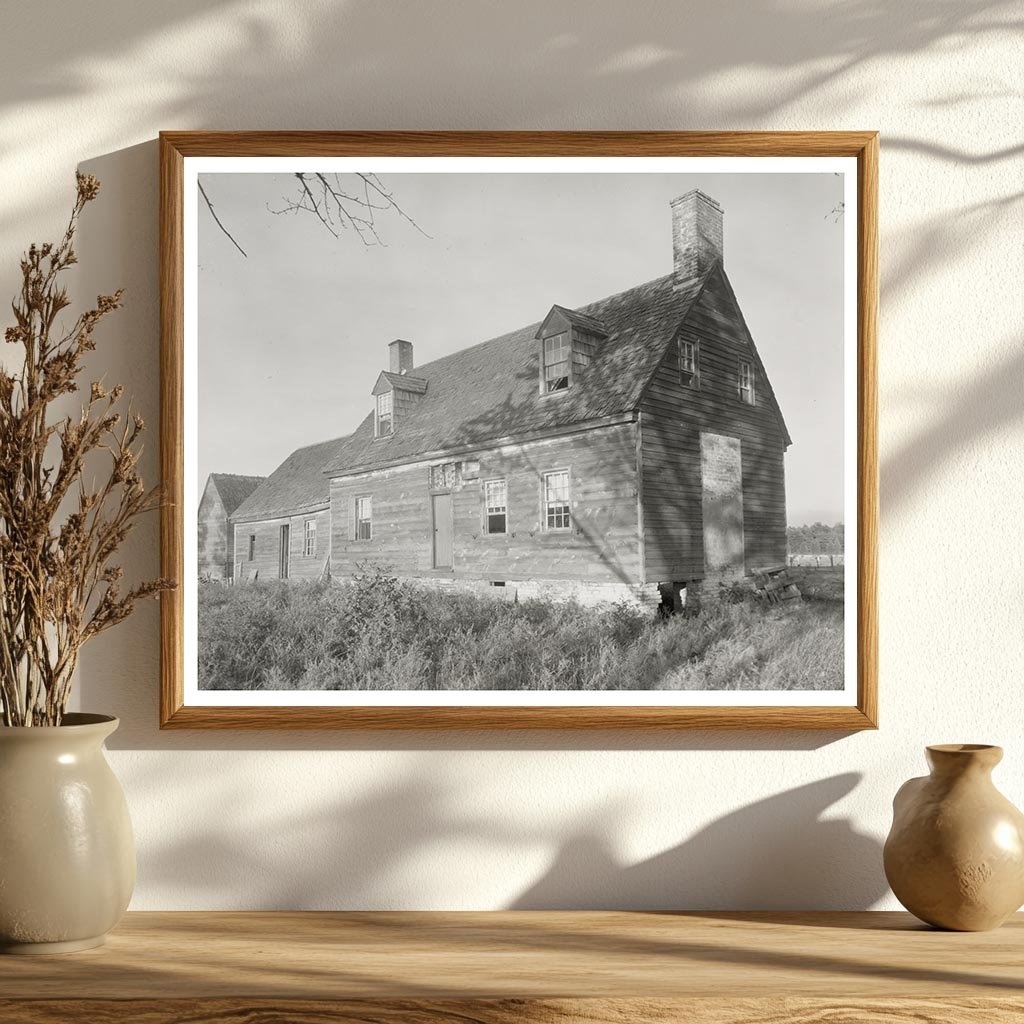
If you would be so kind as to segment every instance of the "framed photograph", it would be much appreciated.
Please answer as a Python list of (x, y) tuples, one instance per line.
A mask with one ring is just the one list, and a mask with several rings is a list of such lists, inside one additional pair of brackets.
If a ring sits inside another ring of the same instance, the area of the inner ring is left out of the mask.
[(748, 728), (859, 729), (876, 727), (876, 133), (169, 133), (161, 134), (163, 572), (181, 585), (162, 600), (162, 727), (369, 728)]

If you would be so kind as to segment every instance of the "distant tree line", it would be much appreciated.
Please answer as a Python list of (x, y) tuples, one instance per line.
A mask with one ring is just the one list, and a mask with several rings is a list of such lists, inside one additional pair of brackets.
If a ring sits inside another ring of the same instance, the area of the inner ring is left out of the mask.
[(810, 525), (790, 526), (787, 530), (788, 549), (791, 555), (835, 555), (844, 553), (844, 523), (828, 525), (817, 522)]

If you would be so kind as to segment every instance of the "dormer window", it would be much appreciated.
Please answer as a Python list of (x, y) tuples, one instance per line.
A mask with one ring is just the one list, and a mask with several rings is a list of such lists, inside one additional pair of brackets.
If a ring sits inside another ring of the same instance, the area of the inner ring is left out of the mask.
[(543, 339), (544, 363), (544, 380), (546, 393), (556, 392), (568, 389), (569, 384), (571, 348), (568, 330)]
[(602, 341), (609, 336), (601, 322), (590, 316), (555, 305), (541, 325), (536, 335), (540, 348), (540, 392), (541, 396), (565, 392), (576, 385), (580, 374), (596, 355)]
[(390, 435), (393, 430), (393, 392), (389, 391), (377, 395), (376, 416), (376, 437), (382, 437)]

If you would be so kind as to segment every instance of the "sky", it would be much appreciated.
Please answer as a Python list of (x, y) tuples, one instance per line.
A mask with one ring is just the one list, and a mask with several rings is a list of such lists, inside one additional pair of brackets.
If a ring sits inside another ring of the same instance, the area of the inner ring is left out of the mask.
[(200, 178), (221, 222), (248, 255), (243, 258), (200, 201), (198, 241), (199, 492), (210, 472), (268, 475), (297, 447), (349, 434), (372, 409), (371, 388), (388, 362), (388, 343), (398, 337), (412, 342), (417, 365), (542, 319), (554, 303), (574, 308), (672, 272), (670, 200), (696, 187), (716, 199), (724, 210), (724, 264), (794, 440), (785, 458), (789, 524), (843, 521), (843, 220), (832, 213), (842, 199), (842, 177), (827, 174), (526, 174), (394, 173), (382, 179), (415, 226), (391, 210), (376, 221), (384, 245), (365, 246), (349, 228), (336, 239), (309, 212), (281, 213), (298, 184), (290, 174), (211, 173)]

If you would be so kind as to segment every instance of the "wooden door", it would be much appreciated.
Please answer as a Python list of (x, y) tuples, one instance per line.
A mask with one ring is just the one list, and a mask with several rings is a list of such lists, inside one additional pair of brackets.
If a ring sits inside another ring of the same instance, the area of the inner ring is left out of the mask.
[(452, 504), (451, 493), (432, 495), (433, 537), (433, 568), (452, 568), (453, 531)]
[(710, 573), (725, 572), (742, 572), (744, 568), (744, 526), (741, 441), (737, 438), (709, 433), (701, 433), (703, 537), (705, 570)]
[(289, 577), (290, 543), (290, 526), (286, 524), (281, 526), (280, 531), (280, 557), (279, 574), (280, 578), (285, 579)]

